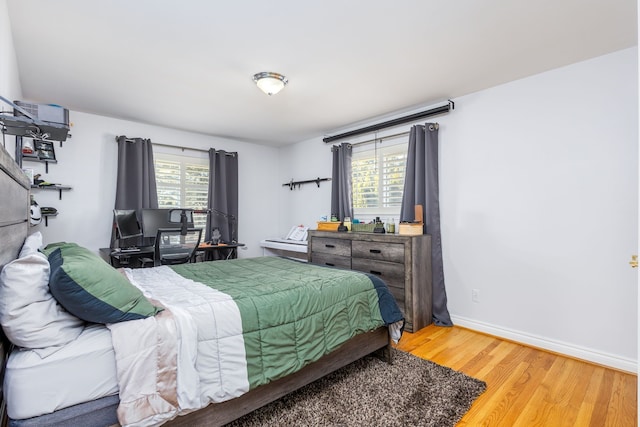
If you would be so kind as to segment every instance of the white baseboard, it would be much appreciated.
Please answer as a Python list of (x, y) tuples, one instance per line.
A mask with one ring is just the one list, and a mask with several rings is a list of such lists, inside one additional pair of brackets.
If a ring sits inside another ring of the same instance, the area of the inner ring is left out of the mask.
[(613, 368), (634, 374), (638, 374), (638, 365), (637, 360), (626, 358), (611, 354), (600, 352), (590, 349), (521, 332), (458, 316), (450, 315), (454, 324), (463, 327), (520, 343), (547, 350)]

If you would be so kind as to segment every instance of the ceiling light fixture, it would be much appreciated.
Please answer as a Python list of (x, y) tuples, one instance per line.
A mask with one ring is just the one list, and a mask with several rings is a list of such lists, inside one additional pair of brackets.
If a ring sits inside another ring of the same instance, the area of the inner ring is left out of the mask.
[(273, 72), (261, 72), (253, 75), (253, 80), (256, 84), (262, 91), (268, 95), (276, 94), (282, 90), (288, 82), (288, 79), (284, 76), (280, 74)]

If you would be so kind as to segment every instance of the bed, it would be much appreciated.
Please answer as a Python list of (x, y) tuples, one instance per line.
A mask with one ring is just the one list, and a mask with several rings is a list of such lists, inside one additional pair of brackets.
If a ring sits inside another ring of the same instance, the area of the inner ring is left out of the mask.
[[(6, 328), (2, 346), (4, 383), (2, 405), (3, 424), (19, 426), (46, 425), (223, 425), (370, 353), (380, 352), (389, 357), (390, 333), (399, 339), (404, 321), (384, 283), (360, 273), (322, 267), (276, 257), (222, 261), (118, 271), (73, 243), (58, 243), (45, 248), (50, 274), (44, 287), (55, 297), (49, 300), (61, 319), (54, 333), (34, 328), (56, 344), (40, 348), (18, 334), (27, 326), (13, 318)], [(7, 153), (0, 149), (0, 187), (7, 196), (0, 210), (0, 239), (4, 244), (0, 250), (0, 267), (5, 278), (25, 257), (41, 264), (44, 255), (32, 251), (38, 245), (37, 233), (29, 234), (28, 215), (29, 183)], [(97, 296), (94, 288), (82, 288), (80, 293), (68, 291), (70, 286), (84, 286), (82, 275), (93, 277), (106, 266), (108, 281), (130, 292), (121, 306)], [(13, 300), (0, 290), (2, 310)], [(78, 303), (78, 296), (92, 295), (90, 303)], [(328, 301), (316, 299), (315, 294), (328, 295)], [(278, 277), (267, 284), (265, 276)], [(203, 376), (213, 370), (213, 379)]]

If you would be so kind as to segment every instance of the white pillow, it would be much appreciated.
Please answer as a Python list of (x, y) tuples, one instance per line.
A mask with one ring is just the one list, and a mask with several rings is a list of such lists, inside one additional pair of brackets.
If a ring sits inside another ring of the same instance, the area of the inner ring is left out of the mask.
[[(33, 349), (63, 345), (77, 338), (84, 329), (84, 322), (63, 309), (52, 296), (48, 288), (50, 266), (47, 258), (44, 254), (37, 252), (30, 252), (34, 245), (26, 245), (24, 249), (27, 254), (5, 265), (0, 274), (0, 323), (8, 339), (18, 346)], [(37, 236), (30, 244), (36, 244)]]
[(37, 231), (26, 238), (24, 243), (19, 254), (18, 258), (34, 253), (38, 252), (39, 248), (43, 246), (43, 240), (41, 232)]

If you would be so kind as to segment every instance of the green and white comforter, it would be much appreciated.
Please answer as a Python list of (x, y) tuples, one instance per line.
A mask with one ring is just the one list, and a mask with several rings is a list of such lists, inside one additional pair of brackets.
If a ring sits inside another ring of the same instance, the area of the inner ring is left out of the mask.
[[(121, 404), (119, 414), (122, 425), (158, 425), (176, 416), (205, 406), (211, 402), (221, 402), (239, 396), (253, 388), (290, 374), (334, 350), (355, 335), (391, 324), (392, 337), (398, 339), (403, 323), (402, 315), (385, 285), (375, 278), (358, 272), (327, 268), (275, 257), (220, 261), (147, 269), (125, 270), (127, 278), (149, 298), (168, 309), (152, 318), (110, 325), (118, 364)], [(141, 385), (140, 376), (146, 378)]]

